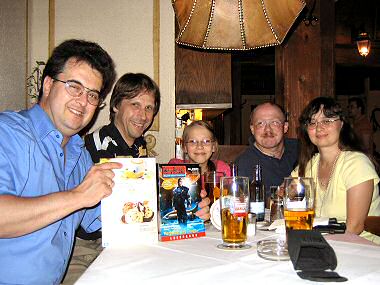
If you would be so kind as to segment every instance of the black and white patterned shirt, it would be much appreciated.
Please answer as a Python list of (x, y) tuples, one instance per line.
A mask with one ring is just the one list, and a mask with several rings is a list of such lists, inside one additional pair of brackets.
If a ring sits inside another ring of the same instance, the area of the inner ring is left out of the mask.
[(92, 159), (95, 163), (99, 162), (100, 158), (111, 158), (119, 156), (128, 157), (147, 157), (146, 143), (143, 137), (137, 138), (134, 143), (131, 147), (129, 147), (114, 124), (113, 122), (108, 125), (104, 126), (92, 133), (86, 135), (84, 139), (86, 148), (90, 152)]

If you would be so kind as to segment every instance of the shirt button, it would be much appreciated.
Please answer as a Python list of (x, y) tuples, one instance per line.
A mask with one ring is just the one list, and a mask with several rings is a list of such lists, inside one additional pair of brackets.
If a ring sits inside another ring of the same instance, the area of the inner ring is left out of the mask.
[(67, 237), (67, 232), (64, 232), (64, 236)]
[(63, 157), (63, 153), (60, 153), (60, 157)]
[(57, 138), (61, 137), (57, 134), (56, 137)]

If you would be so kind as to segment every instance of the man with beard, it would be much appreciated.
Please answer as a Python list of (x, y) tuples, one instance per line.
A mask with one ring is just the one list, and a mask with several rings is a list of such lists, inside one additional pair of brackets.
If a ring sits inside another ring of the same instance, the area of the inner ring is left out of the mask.
[(282, 184), (284, 177), (287, 177), (295, 167), (297, 163), (298, 153), (298, 143), (296, 139), (283, 138), (288, 130), (288, 124), (285, 113), (279, 105), (272, 103), (264, 103), (257, 106), (252, 112), (250, 118), (250, 127), (252, 135), (249, 140), (249, 148), (237, 158), (236, 163), (238, 167), (239, 176), (247, 176), (251, 181), (253, 178), (254, 165), (260, 164), (262, 167), (263, 184), (264, 183), (267, 198), (270, 194), (270, 186), (277, 186)]

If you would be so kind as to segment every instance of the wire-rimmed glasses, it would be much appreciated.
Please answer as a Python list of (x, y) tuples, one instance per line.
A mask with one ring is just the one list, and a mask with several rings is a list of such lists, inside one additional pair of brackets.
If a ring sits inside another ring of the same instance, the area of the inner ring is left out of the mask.
[(100, 98), (100, 94), (98, 91), (90, 89), (84, 86), (79, 82), (74, 80), (68, 80), (66, 81), (55, 78), (52, 79), (55, 81), (57, 81), (62, 83), (65, 84), (65, 88), (69, 95), (76, 98), (77, 98), (83, 95), (82, 94), (86, 93), (88, 103), (95, 106), (98, 106), (102, 104), (102, 99)]

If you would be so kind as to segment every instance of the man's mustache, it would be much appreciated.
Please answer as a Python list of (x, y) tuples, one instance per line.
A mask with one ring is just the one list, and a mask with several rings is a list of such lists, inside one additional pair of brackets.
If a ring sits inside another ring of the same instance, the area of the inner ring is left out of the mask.
[(266, 138), (267, 137), (274, 137), (274, 134), (271, 132), (267, 132), (263, 134), (262, 137)]

